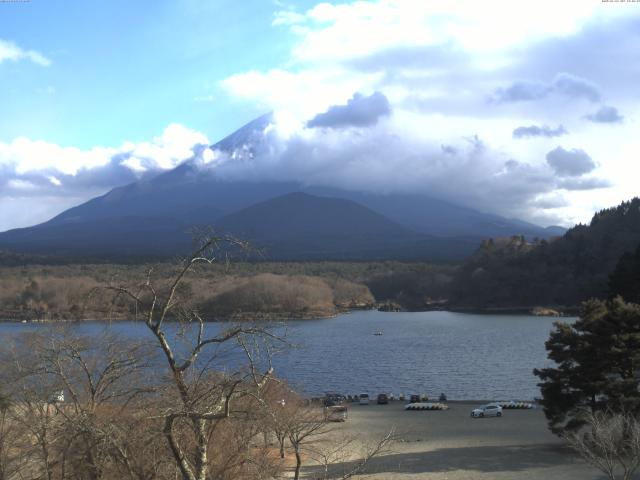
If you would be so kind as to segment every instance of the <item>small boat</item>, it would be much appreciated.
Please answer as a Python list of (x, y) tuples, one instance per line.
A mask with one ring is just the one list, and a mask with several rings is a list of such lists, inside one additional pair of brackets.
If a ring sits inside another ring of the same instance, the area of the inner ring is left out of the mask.
[(373, 333), (373, 335), (378, 336), (384, 335), (383, 334), (383, 332), (381, 331), (377, 331)]

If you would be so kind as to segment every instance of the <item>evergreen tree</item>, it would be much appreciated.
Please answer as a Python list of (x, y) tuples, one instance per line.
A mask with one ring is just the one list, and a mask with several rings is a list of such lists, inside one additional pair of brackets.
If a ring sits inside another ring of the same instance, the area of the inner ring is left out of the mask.
[(551, 430), (558, 435), (570, 430), (575, 430), (582, 426), (581, 413), (586, 408), (592, 411), (605, 410), (640, 413), (640, 393), (638, 389), (640, 377), (640, 305), (626, 303), (618, 297), (608, 302), (590, 300), (584, 304), (581, 318), (573, 324), (557, 322), (546, 344), (549, 359), (555, 362), (557, 366), (534, 370), (534, 374), (541, 378), (542, 405)]
[(609, 282), (610, 293), (611, 297), (622, 296), (625, 301), (640, 304), (640, 244), (634, 253), (628, 252), (622, 255), (610, 277)]

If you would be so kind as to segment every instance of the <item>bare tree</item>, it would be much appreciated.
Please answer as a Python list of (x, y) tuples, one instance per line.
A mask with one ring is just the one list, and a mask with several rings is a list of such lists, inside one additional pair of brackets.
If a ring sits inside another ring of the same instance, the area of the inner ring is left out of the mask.
[[(364, 444), (352, 436), (337, 433), (335, 424), (328, 422), (322, 408), (300, 401), (292, 408), (287, 411), (288, 416), (287, 433), (289, 442), (294, 452), (296, 461), (294, 475), (295, 480), (299, 480), (304, 457), (311, 459), (313, 463), (321, 468), (322, 476), (317, 478), (325, 479), (332, 478), (347, 479), (362, 473), (367, 465), (373, 458), (389, 452), (389, 448), (395, 439), (395, 432), (391, 431), (379, 439), (375, 440), (371, 443)], [(337, 464), (344, 464), (349, 465), (345, 470), (338, 472), (332, 466)]]
[[(216, 431), (219, 424), (226, 419), (244, 417), (248, 414), (247, 405), (237, 401), (244, 398), (259, 398), (263, 387), (272, 374), (269, 358), (269, 340), (275, 338), (263, 328), (252, 326), (233, 326), (221, 332), (210, 334), (205, 327), (205, 321), (196, 310), (190, 307), (181, 292), (187, 275), (199, 264), (209, 264), (217, 261), (221, 245), (245, 247), (243, 243), (232, 238), (210, 237), (203, 240), (197, 250), (185, 260), (166, 288), (158, 288), (154, 283), (150, 272), (145, 282), (136, 287), (114, 286), (108, 287), (119, 297), (123, 296), (133, 301), (136, 311), (156, 340), (168, 371), (168, 382), (165, 394), (170, 401), (166, 402), (162, 414), (163, 434), (183, 480), (205, 480), (208, 476), (210, 448), (216, 444)], [(236, 368), (230, 371), (218, 355), (224, 348), (229, 356), (241, 351), (245, 356), (244, 368)], [(166, 326), (169, 320), (177, 321), (180, 326), (176, 333)], [(255, 340), (259, 338), (265, 341), (259, 345)], [(267, 353), (265, 363), (263, 354)]]
[[(322, 477), (315, 477), (322, 480), (333, 478), (345, 480), (362, 473), (373, 458), (392, 452), (390, 448), (396, 438), (395, 430), (391, 430), (382, 437), (370, 443), (362, 444), (356, 437), (349, 435), (343, 435), (337, 438), (333, 438), (309, 452), (310, 456), (322, 469)], [(332, 467), (339, 464), (349, 465), (343, 470), (338, 472)]]
[(294, 452), (296, 461), (294, 475), (294, 480), (299, 479), (303, 458), (303, 454), (314, 449), (318, 443), (330, 430), (331, 426), (326, 420), (323, 410), (316, 406), (308, 406), (300, 405), (292, 413), (287, 426), (287, 433), (289, 441)]
[[(82, 478), (95, 479), (104, 478), (117, 462), (123, 460), (123, 440), (129, 440), (133, 421), (125, 422), (124, 417), (133, 415), (142, 405), (133, 403), (143, 395), (153, 392), (142, 372), (149, 366), (145, 362), (147, 350), (144, 345), (106, 334), (92, 337), (75, 336), (66, 330), (53, 330), (45, 334), (26, 334), (15, 340), (20, 344), (12, 350), (10, 368), (4, 367), (2, 374), (3, 383), (10, 385), (12, 402), (11, 419), (25, 434), (22, 444), (13, 446), (24, 457), (29, 457), (32, 467), (37, 465), (42, 477), (51, 480), (55, 478)], [(135, 447), (128, 441), (129, 451)], [(139, 479), (136, 474), (127, 477)], [(135, 456), (130, 454), (125, 460)]]
[(13, 406), (10, 401), (4, 394), (0, 393), (0, 480), (9, 480), (18, 476), (25, 466), (25, 459), (20, 450), (20, 446), (24, 439), (24, 433), (13, 419)]
[(265, 386), (261, 405), (263, 433), (265, 436), (265, 444), (268, 444), (268, 437), (272, 435), (276, 440), (278, 447), (280, 459), (285, 459), (285, 449), (288, 436), (292, 423), (292, 419), (296, 418), (296, 412), (301, 408), (303, 401), (301, 397), (283, 381), (276, 379), (271, 379)]
[(634, 415), (627, 413), (620, 413), (595, 411), (584, 411), (585, 427), (579, 432), (565, 436), (568, 443), (584, 459), (590, 464), (604, 473), (612, 480), (622, 479), (630, 480), (640, 465), (640, 420)]
[(21, 442), (12, 446), (29, 465), (29, 474), (35, 478), (51, 480), (55, 479), (55, 470), (58, 463), (55, 451), (60, 443), (59, 439), (60, 423), (54, 414), (54, 410), (48, 400), (55, 386), (50, 378), (37, 374), (41, 371), (33, 343), (35, 335), (21, 335), (17, 343), (8, 340), (2, 347), (2, 376), (1, 380), (11, 404), (7, 412), (10, 421), (22, 434)]

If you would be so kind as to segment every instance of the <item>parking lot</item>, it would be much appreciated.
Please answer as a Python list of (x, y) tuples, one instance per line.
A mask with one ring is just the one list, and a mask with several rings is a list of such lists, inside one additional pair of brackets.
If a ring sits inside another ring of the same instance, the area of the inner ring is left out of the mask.
[[(404, 411), (404, 403), (396, 401), (386, 405), (376, 405), (375, 400), (369, 405), (349, 404), (349, 417), (345, 423), (337, 424), (335, 435), (350, 434), (363, 441), (373, 441), (392, 429), (396, 431), (399, 441), (393, 445), (393, 452), (372, 460), (368, 468), (369, 478), (384, 479), (532, 479), (548, 479), (588, 480), (603, 478), (597, 471), (588, 466), (563, 444), (562, 440), (548, 432), (543, 412), (539, 409), (527, 410), (505, 410), (501, 418), (470, 418), (470, 410), (482, 404), (477, 402), (451, 402), (447, 411)], [(349, 464), (337, 465), (336, 470), (343, 471)]]

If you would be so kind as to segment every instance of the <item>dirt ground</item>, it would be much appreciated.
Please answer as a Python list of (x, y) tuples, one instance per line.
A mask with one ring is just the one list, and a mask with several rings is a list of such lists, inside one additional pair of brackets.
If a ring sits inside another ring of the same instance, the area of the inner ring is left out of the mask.
[[(335, 435), (351, 434), (364, 441), (371, 441), (382, 436), (392, 428), (398, 433), (399, 441), (393, 445), (392, 452), (371, 460), (362, 478), (403, 480), (430, 479), (436, 480), (533, 479), (593, 480), (604, 478), (598, 471), (589, 466), (564, 446), (562, 441), (547, 430), (546, 422), (541, 409), (527, 410), (505, 410), (501, 418), (470, 418), (470, 412), (479, 402), (452, 402), (448, 411), (405, 411), (402, 402), (393, 402), (387, 405), (350, 405), (348, 421), (336, 427)], [(320, 473), (316, 467), (306, 467), (305, 478), (317, 478)], [(347, 471), (351, 465), (346, 462), (335, 466), (335, 472)]]

